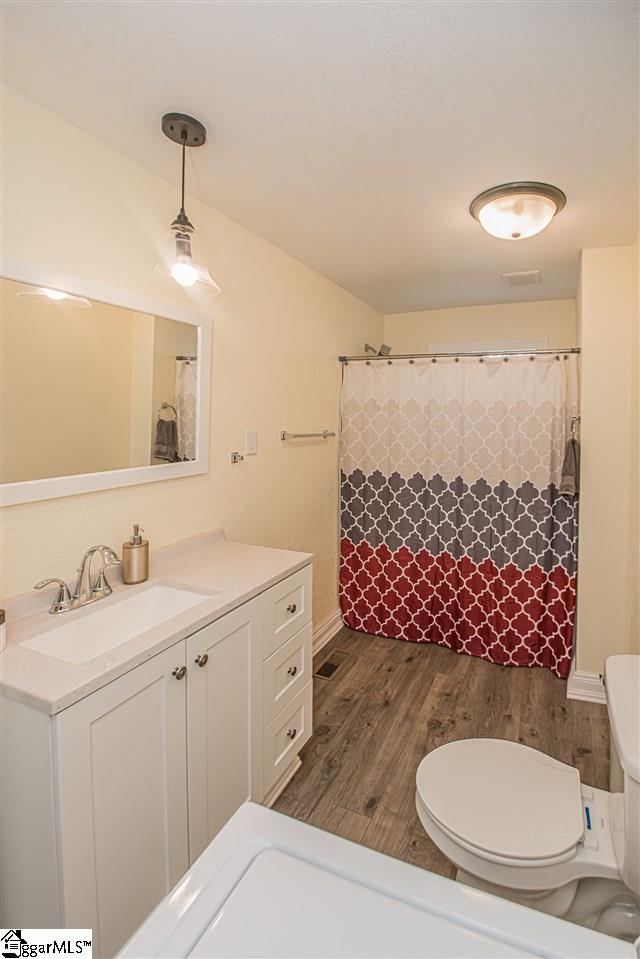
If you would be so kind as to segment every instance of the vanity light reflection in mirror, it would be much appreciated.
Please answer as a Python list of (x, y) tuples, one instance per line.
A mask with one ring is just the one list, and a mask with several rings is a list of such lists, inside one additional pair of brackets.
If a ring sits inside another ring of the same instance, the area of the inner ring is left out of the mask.
[(195, 461), (197, 447), (198, 329), (196, 325), (112, 305), (43, 286), (33, 286), (0, 277), (2, 416), (3, 441), (0, 462), (0, 480), (4, 484)]

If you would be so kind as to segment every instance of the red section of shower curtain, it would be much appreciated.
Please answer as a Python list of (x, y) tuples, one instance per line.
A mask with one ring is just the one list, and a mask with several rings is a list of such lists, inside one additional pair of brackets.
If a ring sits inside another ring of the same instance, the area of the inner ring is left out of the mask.
[(561, 678), (567, 678), (571, 667), (576, 590), (576, 575), (570, 576), (560, 564), (547, 571), (536, 563), (523, 572), (512, 563), (500, 568), (488, 559), (476, 565), (469, 557), (456, 558), (445, 551), (434, 557), (424, 549), (415, 554), (403, 547), (392, 553), (384, 544), (374, 549), (366, 541), (354, 546), (346, 536), (341, 542), (340, 602), (345, 624), (353, 629), (375, 635), (417, 642), (431, 642), (503, 665), (548, 667)]

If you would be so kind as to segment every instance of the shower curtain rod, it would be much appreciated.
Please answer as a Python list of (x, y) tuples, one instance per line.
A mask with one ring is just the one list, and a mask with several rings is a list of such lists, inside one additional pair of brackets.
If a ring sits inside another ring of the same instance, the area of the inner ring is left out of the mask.
[(395, 354), (376, 356), (368, 355), (338, 356), (339, 362), (344, 363), (355, 361), (365, 361), (369, 362), (385, 360), (389, 363), (397, 359), (443, 358), (468, 357), (498, 357), (544, 355), (554, 355), (580, 353), (581, 347), (573, 347), (560, 349), (516, 350), (496, 350), (461, 352), (421, 353)]

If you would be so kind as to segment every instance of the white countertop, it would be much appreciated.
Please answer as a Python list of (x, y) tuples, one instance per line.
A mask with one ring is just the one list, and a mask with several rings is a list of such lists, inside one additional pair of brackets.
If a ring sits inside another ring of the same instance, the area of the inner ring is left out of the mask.
[(121, 959), (211, 957), (352, 957), (485, 957), (489, 959), (500, 957), (582, 957), (634, 957), (633, 945), (499, 898), (381, 854), (252, 803), (244, 804), (119, 953)]
[[(55, 714), (262, 592), (289, 575), (312, 562), (312, 554), (227, 542), (219, 531), (158, 551), (151, 559), (149, 580), (134, 587), (115, 582), (116, 575), (112, 576), (113, 594), (95, 604), (63, 614), (51, 615), (47, 612), (52, 596), (29, 600), (20, 598), (5, 603), (7, 614), (7, 647), (0, 655), (0, 693), (50, 714)], [(80, 619), (150, 586), (155, 582), (209, 594), (210, 598), (164, 623), (85, 663), (71, 664), (21, 646), (25, 640), (61, 625), (69, 617)]]

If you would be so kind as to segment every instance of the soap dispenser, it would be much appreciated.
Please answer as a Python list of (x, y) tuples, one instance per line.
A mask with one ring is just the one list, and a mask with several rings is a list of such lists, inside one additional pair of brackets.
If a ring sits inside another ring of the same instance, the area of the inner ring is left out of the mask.
[(149, 573), (149, 540), (143, 540), (140, 534), (144, 531), (139, 524), (133, 524), (133, 530), (129, 541), (122, 544), (122, 579), (125, 584), (131, 585), (147, 581)]

